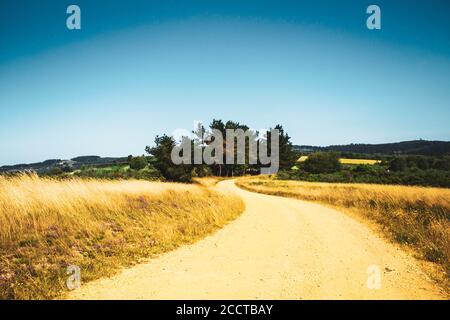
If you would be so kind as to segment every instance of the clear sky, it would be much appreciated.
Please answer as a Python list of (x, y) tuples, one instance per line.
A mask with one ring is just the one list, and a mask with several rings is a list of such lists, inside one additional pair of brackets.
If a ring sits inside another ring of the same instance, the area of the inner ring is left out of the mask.
[[(153, 144), (155, 134), (170, 133), (179, 128), (192, 129), (194, 120), (208, 122), (215, 118), (236, 120), (255, 128), (267, 128), (281, 122), (296, 144), (330, 145), (355, 142), (376, 143), (415, 139), (450, 140), (450, 2), (445, 0), (389, 1), (338, 0), (292, 1), (235, 0), (149, 1), (127, 0), (106, 1), (100, 0), (2, 0), (0, 6), (0, 165), (38, 161), (53, 158), (69, 158), (80, 155), (122, 156), (144, 153), (145, 146)], [(82, 30), (69, 31), (66, 27), (66, 7), (75, 3), (81, 7)], [(382, 29), (371, 31), (366, 28), (366, 9), (372, 3), (381, 7)]]

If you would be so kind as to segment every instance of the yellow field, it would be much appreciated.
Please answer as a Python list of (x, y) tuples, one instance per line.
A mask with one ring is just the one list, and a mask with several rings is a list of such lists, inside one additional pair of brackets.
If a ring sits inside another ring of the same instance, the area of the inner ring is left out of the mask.
[(357, 165), (358, 164), (369, 165), (373, 165), (381, 162), (380, 160), (362, 159), (355, 159), (341, 158), (340, 161), (343, 164), (353, 164)]
[[(351, 164), (355, 165), (359, 164), (368, 165), (373, 165), (381, 162), (380, 160), (364, 159), (356, 159), (344, 158), (340, 158), (340, 162), (343, 164)], [(302, 156), (296, 161), (300, 162), (304, 162), (309, 157), (307, 156)]]
[(448, 281), (450, 277), (450, 189), (386, 185), (355, 184), (321, 183), (277, 180), (272, 178), (262, 177), (250, 177), (237, 180), (239, 186), (251, 191), (269, 194), (296, 198), (304, 200), (315, 201), (343, 209), (355, 214), (369, 218), (378, 223), (390, 238), (398, 242), (406, 244), (415, 249), (422, 258), (437, 263), (443, 267)]
[(303, 162), (307, 160), (308, 158), (308, 156), (302, 156), (296, 161), (299, 162)]
[(75, 265), (80, 267), (83, 282), (112, 274), (118, 267), (131, 264), (151, 255), (170, 250), (182, 244), (192, 242), (217, 229), (236, 217), (243, 211), (243, 202), (238, 198), (217, 193), (204, 186), (140, 181), (109, 181), (72, 179), (62, 181), (38, 178), (34, 175), (23, 175), (18, 177), (8, 178), (0, 176), (0, 299), (11, 298), (20, 299), (53, 298), (66, 288), (67, 266)]

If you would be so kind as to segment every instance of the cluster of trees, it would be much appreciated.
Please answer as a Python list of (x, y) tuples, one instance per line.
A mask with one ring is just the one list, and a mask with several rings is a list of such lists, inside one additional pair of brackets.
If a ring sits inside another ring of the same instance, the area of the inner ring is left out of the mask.
[(131, 169), (136, 170), (141, 170), (147, 167), (148, 163), (146, 157), (142, 156), (134, 157), (131, 155), (129, 156), (128, 157), (128, 162)]
[(427, 170), (431, 169), (449, 171), (450, 169), (450, 156), (437, 157), (417, 156), (399, 156), (389, 160), (389, 169), (393, 171), (402, 171), (419, 169), (422, 170)]
[[(119, 163), (109, 164), (111, 163), (99, 164), (96, 162), (85, 161), (87, 164), (81, 166), (76, 169), (66, 164), (55, 166), (48, 170), (38, 173), (42, 176), (49, 176), (61, 178), (69, 178), (74, 176), (79, 177), (106, 179), (134, 179), (157, 180), (161, 178), (161, 176), (151, 163), (152, 158), (143, 156), (134, 157), (130, 155)], [(95, 158), (90, 156), (88, 157), (93, 159)]]
[(341, 170), (342, 166), (339, 160), (340, 158), (339, 154), (334, 152), (319, 152), (310, 154), (301, 167), (307, 172), (312, 173), (332, 173)]
[[(450, 142), (446, 141), (411, 140), (413, 141), (406, 141), (393, 143), (373, 144), (359, 144), (337, 145), (333, 145), (325, 147), (311, 146), (293, 146), (298, 150), (304, 152), (308, 152), (327, 151), (345, 153), (355, 153), (361, 155), (370, 155), (372, 159), (374, 156), (381, 155), (416, 155), (441, 156), (450, 153)], [(353, 158), (352, 156), (348, 156), (346, 157)]]
[(159, 180), (161, 177), (160, 173), (154, 167), (151, 163), (152, 159), (149, 157), (142, 156), (134, 157), (130, 155), (125, 163), (111, 165), (89, 166), (91, 165), (84, 166), (74, 172), (73, 176), (106, 179), (134, 179), (155, 180)]
[(147, 146), (145, 151), (149, 154), (154, 157), (153, 165), (161, 174), (165, 179), (173, 181), (187, 182), (191, 180), (192, 176), (192, 167), (189, 165), (175, 165), (172, 163), (171, 156), (172, 149), (176, 146), (175, 140), (171, 137), (165, 134), (162, 136), (157, 136), (155, 139), (155, 146), (151, 147)]
[[(250, 144), (260, 148), (259, 143), (262, 139), (266, 141), (270, 153), (270, 129), (262, 134), (251, 130), (247, 125), (232, 121), (225, 121), (214, 119), (207, 128), (200, 124), (189, 137), (181, 138), (190, 147), (189, 163), (175, 164), (172, 158), (174, 148), (179, 144), (172, 137), (165, 134), (156, 137), (154, 146), (145, 148), (147, 156), (120, 158), (103, 158), (92, 156), (74, 158), (75, 163), (88, 163), (70, 174), (75, 169), (67, 165), (57, 165), (44, 173), (56, 176), (74, 176), (119, 179), (133, 178), (153, 180), (163, 178), (170, 181), (189, 182), (194, 177), (214, 176), (229, 177), (247, 174), (259, 174), (265, 165), (258, 158), (256, 162), (250, 160)], [(450, 154), (430, 155), (405, 155), (357, 153), (366, 150), (373, 151), (401, 149), (410, 151), (425, 148), (432, 149), (447, 147), (447, 143), (422, 141), (416, 141), (393, 144), (371, 145), (358, 145), (323, 147), (303, 146), (309, 156), (303, 163), (297, 163), (300, 153), (298, 147), (292, 145), (290, 137), (281, 125), (276, 125), (279, 135), (279, 179), (288, 179), (327, 182), (350, 182), (396, 184), (450, 187)], [(223, 140), (221, 160), (209, 164), (195, 161), (196, 155), (194, 150), (205, 150), (215, 142), (213, 130), (222, 134)], [(227, 129), (245, 131), (245, 144), (244, 161), (238, 162), (238, 140), (234, 138), (233, 148), (227, 145)], [(377, 165), (342, 165), (339, 158), (370, 159), (382, 160)], [(235, 161), (226, 161), (232, 152)], [(332, 148), (343, 149), (343, 151), (337, 151)]]
[(317, 152), (308, 155), (308, 159), (301, 164), (299, 170), (285, 170), (277, 176), (281, 179), (289, 179), (322, 182), (345, 182), (372, 183), (414, 185), (445, 187), (450, 187), (450, 156), (422, 156), (418, 155), (398, 156), (381, 156), (382, 163), (372, 165), (342, 165), (338, 160), (344, 156), (336, 152)]
[[(192, 133), (192, 137), (185, 137), (182, 139), (188, 139), (192, 145), (203, 150), (214, 141), (210, 139), (212, 130), (218, 130), (226, 138), (226, 129), (241, 129), (245, 132), (251, 132), (246, 135), (245, 152), (245, 159), (244, 163), (238, 163), (236, 150), (237, 146), (236, 138), (234, 145), (234, 159), (233, 163), (227, 163), (227, 142), (225, 138), (223, 140), (223, 161), (218, 161), (211, 164), (195, 164), (193, 148), (192, 149), (190, 164), (173, 164), (171, 156), (172, 150), (176, 145), (176, 141), (171, 137), (166, 135), (156, 136), (154, 147), (146, 146), (146, 152), (153, 157), (153, 164), (167, 180), (178, 181), (189, 181), (195, 176), (205, 176), (210, 175), (226, 177), (237, 176), (245, 174), (258, 174), (263, 166), (259, 161), (253, 164), (249, 159), (249, 146), (251, 142), (257, 142), (261, 137), (257, 131), (246, 131), (250, 129), (247, 125), (232, 121), (224, 121), (214, 119), (207, 128), (200, 124)], [(293, 166), (298, 158), (298, 154), (294, 151), (290, 138), (281, 125), (275, 126), (279, 133), (279, 169), (288, 169)], [(269, 144), (268, 148), (270, 151), (270, 129), (264, 135)]]

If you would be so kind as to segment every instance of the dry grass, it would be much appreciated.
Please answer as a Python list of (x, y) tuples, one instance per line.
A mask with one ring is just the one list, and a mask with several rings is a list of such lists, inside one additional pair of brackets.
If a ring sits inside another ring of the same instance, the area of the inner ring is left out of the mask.
[(23, 175), (18, 177), (8, 178), (0, 176), (0, 299), (46, 299), (55, 297), (66, 289), (66, 266), (76, 265), (81, 268), (82, 282), (113, 274), (119, 267), (132, 264), (152, 255), (173, 249), (182, 244), (190, 243), (217, 229), (236, 217), (243, 211), (244, 204), (240, 199), (227, 195), (221, 195), (203, 186), (139, 181), (106, 181), (74, 179), (61, 181), (39, 178), (33, 175)]
[(198, 184), (202, 186), (210, 188), (214, 188), (217, 184), (218, 183), (227, 179), (229, 178), (224, 177), (216, 177), (210, 176), (212, 177), (205, 177), (197, 178), (193, 178), (194, 183)]
[(316, 201), (344, 209), (355, 209), (360, 214), (378, 223), (390, 238), (400, 243), (410, 246), (426, 260), (437, 263), (443, 267), (447, 284), (450, 276), (450, 189), (384, 185), (356, 184), (317, 183), (294, 181), (284, 181), (261, 177), (256, 178), (252, 177), (238, 180), (237, 185), (251, 191), (275, 195), (298, 198), (304, 200)]
[(299, 162), (303, 162), (307, 160), (308, 158), (308, 156), (302, 156), (296, 161)]
[[(382, 162), (380, 160), (364, 159), (358, 159), (344, 158), (340, 158), (339, 162), (343, 164), (358, 165), (360, 164), (365, 165), (372, 165), (377, 164)], [(308, 158), (308, 156), (301, 156), (297, 161), (299, 162), (303, 162), (307, 160)]]
[(357, 159), (341, 158), (340, 161), (343, 164), (349, 164), (356, 165), (360, 164), (367, 165), (372, 165), (377, 164), (382, 162), (380, 160), (364, 159)]

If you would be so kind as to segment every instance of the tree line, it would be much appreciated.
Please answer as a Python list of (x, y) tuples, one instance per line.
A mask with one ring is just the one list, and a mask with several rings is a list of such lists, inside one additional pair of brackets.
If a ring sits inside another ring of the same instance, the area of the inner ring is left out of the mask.
[[(249, 157), (249, 145), (261, 138), (258, 131), (250, 130), (250, 127), (241, 123), (229, 120), (225, 122), (214, 118), (207, 128), (201, 124), (192, 132), (192, 137), (183, 137), (183, 139), (188, 139), (193, 146), (204, 149), (212, 142), (210, 139), (212, 130), (218, 130), (225, 138), (227, 129), (231, 129), (235, 130), (240, 129), (251, 134), (246, 134), (245, 147), (245, 158), (244, 163), (238, 163), (236, 150), (237, 146), (236, 139), (234, 141), (232, 150), (234, 159), (233, 163), (227, 163), (226, 159), (228, 155), (227, 139), (223, 139), (222, 155), (223, 159), (212, 164), (200, 163), (195, 164), (193, 150), (190, 156), (192, 160), (189, 164), (174, 164), (171, 157), (172, 151), (177, 144), (173, 137), (166, 134), (155, 137), (155, 146), (147, 146), (145, 149), (148, 154), (152, 156), (152, 164), (161, 174), (166, 179), (172, 181), (189, 181), (194, 177), (212, 176), (227, 177), (240, 176), (246, 174), (259, 174), (263, 165), (259, 159), (254, 164)], [(277, 125), (273, 127), (279, 131), (279, 169), (288, 169), (293, 166), (298, 158), (298, 154), (294, 150), (290, 137), (281, 125)], [(270, 150), (270, 128), (264, 135), (268, 142), (268, 150)]]

